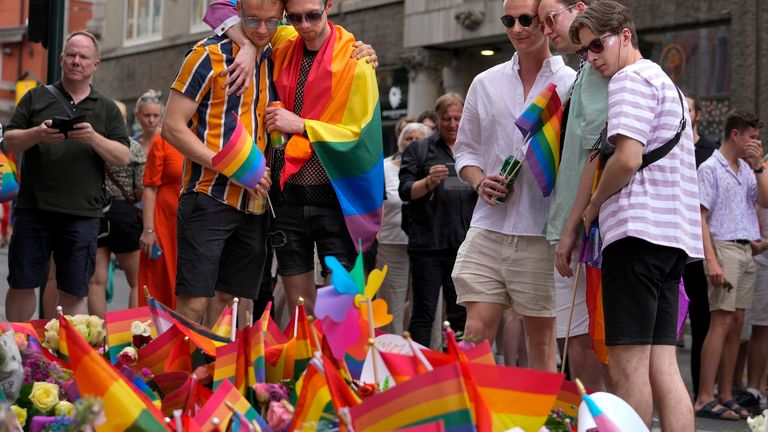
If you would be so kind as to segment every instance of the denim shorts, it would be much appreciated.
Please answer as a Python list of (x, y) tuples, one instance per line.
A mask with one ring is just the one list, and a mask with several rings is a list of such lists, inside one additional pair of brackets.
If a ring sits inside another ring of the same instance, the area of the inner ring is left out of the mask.
[(258, 294), (267, 256), (267, 241), (268, 223), (267, 214), (247, 214), (201, 193), (194, 192), (185, 194), (180, 198), (177, 216), (178, 257), (177, 264), (176, 294), (194, 297), (211, 297), (218, 291), (243, 298), (256, 299)]
[(101, 218), (76, 216), (50, 211), (17, 208), (14, 212), (15, 216), (14, 230), (9, 249), (9, 270), (8, 283), (11, 288), (27, 289), (40, 287), (46, 280), (49, 260), (52, 254), (56, 264), (56, 277), (58, 289), (76, 297), (86, 297), (88, 293), (88, 285), (95, 268), (96, 241)]
[(355, 259), (357, 253), (351, 238), (347, 230), (341, 209), (338, 205), (331, 207), (282, 203), (275, 208), (276, 218), (273, 230), (270, 237), (278, 262), (278, 274), (282, 276), (292, 276), (314, 271), (314, 248), (316, 244), (323, 270), (323, 277), (328, 273), (324, 260), (324, 256), (335, 256), (349, 270)]

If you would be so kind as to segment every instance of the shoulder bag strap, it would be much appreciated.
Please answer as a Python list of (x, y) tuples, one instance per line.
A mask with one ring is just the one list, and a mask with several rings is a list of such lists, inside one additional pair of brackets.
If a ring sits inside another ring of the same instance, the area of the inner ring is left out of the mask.
[(676, 88), (679, 98), (682, 114), (682, 118), (679, 125), (678, 130), (674, 137), (661, 146), (643, 155), (642, 164), (638, 171), (641, 170), (664, 157), (674, 148), (679, 141), (682, 133), (686, 129), (685, 110), (682, 98), (682, 94), (679, 88), (676, 85)]
[(45, 86), (46, 90), (47, 90), (57, 99), (67, 112), (72, 119), (76, 114), (72, 107), (70, 103), (66, 98), (59, 90), (56, 86), (50, 84)]
[(111, 181), (118, 189), (126, 200), (134, 207), (136, 203), (134, 199), (130, 198), (130, 196), (127, 192), (119, 182), (111, 171), (105, 166), (105, 173)]

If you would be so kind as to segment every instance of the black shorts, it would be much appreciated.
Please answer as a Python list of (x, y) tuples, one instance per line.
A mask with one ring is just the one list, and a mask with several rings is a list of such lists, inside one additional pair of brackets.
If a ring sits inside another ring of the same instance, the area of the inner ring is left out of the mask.
[(139, 241), (142, 231), (142, 223), (135, 208), (128, 201), (114, 198), (109, 210), (103, 219), (102, 226), (106, 223), (108, 224), (108, 230), (106, 235), (98, 239), (97, 248), (107, 247), (112, 252), (119, 254), (133, 252), (139, 250)]
[(606, 345), (610, 346), (623, 345), (676, 345), (677, 339), (679, 286), (687, 258), (686, 253), (678, 248), (657, 245), (635, 237), (628, 237), (610, 244), (603, 250), (602, 273), (602, 288), (605, 323)]
[(100, 218), (75, 216), (56, 212), (16, 208), (14, 231), (9, 248), (9, 270), (8, 283), (11, 288), (20, 289), (31, 289), (39, 287), (46, 281), (48, 264), (52, 253), (56, 264), (56, 277), (58, 289), (74, 296), (86, 297), (88, 293), (88, 284), (95, 267), (96, 239), (98, 232)]
[(356, 258), (357, 252), (346, 227), (342, 211), (339, 205), (331, 207), (304, 205), (298, 205), (282, 203), (275, 209), (276, 217), (271, 239), (278, 263), (278, 273), (282, 276), (292, 276), (314, 271), (314, 249), (316, 243), (318, 253), (323, 270), (323, 277), (328, 272), (323, 258), (330, 255), (337, 258), (341, 264), (350, 269)]
[(176, 294), (197, 297), (211, 297), (217, 291), (248, 299), (256, 299), (265, 265), (267, 254), (267, 242), (268, 214), (257, 215), (244, 213), (201, 193), (187, 193), (180, 198), (177, 216), (178, 259), (177, 264)]

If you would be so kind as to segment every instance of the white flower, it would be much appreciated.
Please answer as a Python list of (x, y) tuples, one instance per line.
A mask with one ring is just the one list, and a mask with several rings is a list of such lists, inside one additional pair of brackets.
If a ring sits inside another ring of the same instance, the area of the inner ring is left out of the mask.
[(151, 336), (151, 328), (145, 323), (138, 321), (133, 321), (131, 325), (131, 334), (135, 336)]
[(764, 410), (762, 415), (757, 416), (747, 419), (747, 423), (750, 428), (751, 432), (768, 432), (768, 421), (765, 419), (768, 418), (768, 409)]

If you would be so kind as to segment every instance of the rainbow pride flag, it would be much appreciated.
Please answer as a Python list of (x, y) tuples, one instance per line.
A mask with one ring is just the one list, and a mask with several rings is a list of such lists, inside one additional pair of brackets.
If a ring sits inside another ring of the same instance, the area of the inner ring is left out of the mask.
[(266, 348), (277, 345), (285, 344), (288, 339), (283, 333), (273, 319), (270, 313), (271, 311), (272, 301), (269, 301), (266, 306), (260, 319), (264, 333), (264, 343)]
[(482, 402), (474, 401), (475, 406), (485, 407), (489, 410), (492, 423), (492, 430), (508, 430), (518, 426), (527, 431), (538, 431), (545, 422), (561, 388), (564, 377), (563, 375), (521, 368), (473, 363), (465, 363), (460, 366), (471, 376), (467, 377), (475, 387)]
[[(107, 343), (109, 350), (110, 359), (113, 363), (117, 361), (117, 356), (123, 348), (131, 345), (133, 341), (131, 330), (131, 324), (135, 321), (143, 322), (152, 321), (148, 305), (143, 307), (107, 312), (105, 315), (105, 322), (107, 334)], [(150, 325), (151, 335), (154, 339), (157, 335), (154, 325)]]
[(237, 115), (232, 113), (236, 120), (236, 126), (228, 142), (224, 145), (223, 149), (212, 158), (212, 169), (251, 189), (255, 188), (264, 175), (266, 168), (266, 160), (263, 153), (258, 147), (250, 134), (245, 128)]
[[(556, 175), (559, 167), (561, 150), (560, 143), (562, 112), (562, 105), (554, 83), (550, 83), (526, 110), (520, 116), (515, 123), (524, 135), (530, 137), (525, 157), (531, 171), (544, 197), (551, 195), (554, 187)], [(539, 117), (534, 119), (534, 115)]]
[(356, 432), (378, 432), (390, 431), (442, 420), (447, 432), (476, 431), (470, 404), (460, 365), (454, 362), (418, 376), (402, 384), (383, 392), (367, 398), (360, 404), (350, 409)]
[(312, 363), (307, 369), (300, 385), (297, 383), (297, 391), (299, 395), (293, 420), (290, 430), (311, 432), (322, 430), (335, 430), (338, 421), (335, 412), (330, 390), (327, 384), (324, 374)]
[(232, 329), (233, 311), (229, 305), (225, 306), (216, 322), (211, 330), (213, 333), (226, 338), (230, 338)]
[(139, 359), (138, 366), (141, 368), (148, 368), (154, 374), (159, 374), (164, 372), (179, 371), (179, 363), (175, 361), (173, 354), (174, 350), (178, 350), (177, 345), (186, 345), (187, 352), (189, 352), (189, 342), (184, 340), (185, 336), (178, 327), (174, 325), (167, 331), (138, 350), (138, 355)]
[[(262, 430), (269, 431), (267, 424), (259, 415), (252, 406), (238, 390), (234, 387), (230, 381), (225, 380), (210, 397), (194, 418), (195, 421), (202, 431), (226, 431), (235, 412), (239, 412), (250, 422), (254, 422), (260, 426)], [(215, 425), (213, 421), (214, 417), (220, 421), (219, 425)]]
[(551, 82), (518, 117), (515, 121), (515, 124), (521, 132), (523, 136), (527, 138), (532, 135), (537, 131), (543, 128), (543, 126), (559, 113), (562, 115), (562, 104), (556, 90), (557, 86)]
[(61, 343), (67, 346), (74, 378), (81, 396), (95, 396), (101, 398), (104, 408), (105, 422), (96, 427), (98, 431), (132, 430), (137, 431), (161, 431), (168, 430), (163, 421), (163, 415), (144, 394), (129, 382), (110, 364), (92, 348), (63, 316), (59, 316)]
[(182, 315), (172, 310), (152, 297), (147, 297), (147, 300), (152, 320), (159, 335), (164, 333), (168, 329), (174, 325), (207, 355), (212, 356), (216, 356), (216, 348), (227, 344), (231, 341), (229, 337), (222, 337), (214, 333), (209, 329), (201, 325), (191, 321)]
[(250, 389), (257, 383), (266, 383), (265, 349), (264, 340), (264, 333), (261, 327), (261, 321), (255, 321), (253, 325), (245, 329), (246, 347), (246, 360), (247, 364), (246, 375), (246, 384)]
[[(285, 167), (281, 173), (280, 188), (316, 153), (325, 169), (338, 198), (345, 218), (346, 226), (355, 245), (365, 250), (370, 247), (378, 232), (382, 218), (381, 208), (384, 194), (383, 148), (378, 88), (374, 70), (366, 61), (350, 58), (355, 37), (342, 28), (329, 23), (331, 34), (319, 51), (308, 76), (309, 85), (304, 88), (303, 106), (300, 116), (305, 119), (307, 138), (299, 134), (292, 137), (287, 144), (285, 154)], [(304, 51), (303, 39), (294, 36), (276, 45), (273, 52), (275, 84), (278, 93), (288, 110), (293, 111), (300, 67)]]
[(226, 345), (217, 348), (214, 366), (213, 386), (214, 390), (218, 389), (222, 382), (228, 380), (243, 394), (245, 394), (246, 388), (247, 356), (246, 358), (246, 340), (244, 330), (239, 330), (236, 334), (236, 340)]
[(16, 178), (16, 169), (15, 165), (4, 153), (0, 152), (0, 163), (2, 166), (0, 169), (1, 178), (0, 183), (0, 202), (4, 202), (12, 200), (17, 194), (19, 189), (19, 185)]
[(561, 409), (569, 416), (574, 418), (578, 416), (578, 408), (582, 400), (578, 388), (574, 382), (566, 380), (564, 380), (563, 383), (554, 403), (552, 410)]

